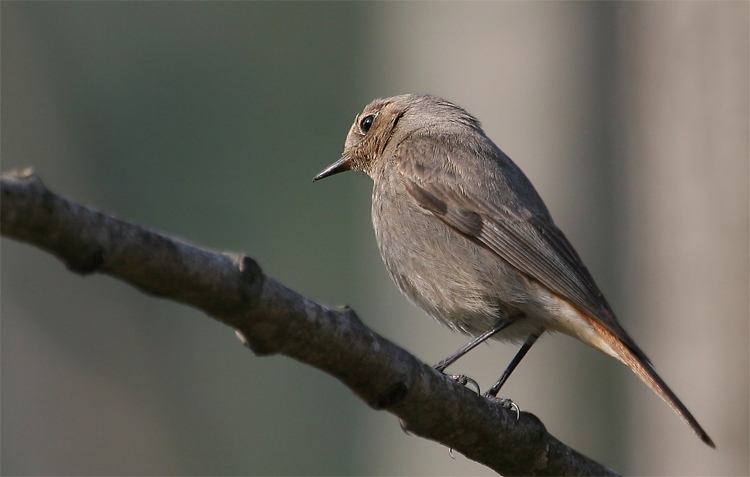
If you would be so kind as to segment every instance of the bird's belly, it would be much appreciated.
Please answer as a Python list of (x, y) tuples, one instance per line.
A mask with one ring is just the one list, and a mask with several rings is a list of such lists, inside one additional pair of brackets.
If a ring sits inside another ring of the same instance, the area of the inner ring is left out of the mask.
[[(409, 204), (404, 204), (397, 213), (377, 213), (373, 209), (373, 223), (380, 252), (388, 272), (397, 286), (412, 302), (438, 321), (458, 331), (471, 334), (479, 334), (491, 328), (499, 318), (515, 314), (522, 310), (528, 301), (529, 280), (497, 255), (450, 228), (429, 213)], [(505, 340), (522, 341), (530, 334), (545, 328), (532, 316), (525, 316), (495, 338)], [(380, 223), (380, 217), (388, 217), (389, 224)]]

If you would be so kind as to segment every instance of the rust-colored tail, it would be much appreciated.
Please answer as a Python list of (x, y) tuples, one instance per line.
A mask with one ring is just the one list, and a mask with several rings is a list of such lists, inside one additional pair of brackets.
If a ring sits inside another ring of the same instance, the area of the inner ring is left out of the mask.
[(667, 403), (693, 430), (699, 436), (701, 440), (712, 448), (716, 447), (712, 440), (685, 406), (658, 375), (651, 365), (643, 356), (640, 350), (634, 351), (624, 344), (622, 340), (596, 320), (590, 320), (595, 330), (607, 344), (611, 346), (619, 356), (621, 361), (629, 367), (644, 383)]

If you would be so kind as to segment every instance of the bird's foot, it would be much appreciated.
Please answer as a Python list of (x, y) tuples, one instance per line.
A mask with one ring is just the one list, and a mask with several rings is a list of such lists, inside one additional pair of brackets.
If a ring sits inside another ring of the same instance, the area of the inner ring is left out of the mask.
[(472, 378), (465, 375), (458, 375), (444, 374), (449, 378), (455, 381), (459, 384), (468, 387), (468, 385), (472, 385), (476, 390), (477, 395), (481, 394), (480, 393), (480, 388), (477, 382)]
[(508, 409), (516, 411), (517, 420), (520, 419), (520, 407), (514, 402), (510, 399), (506, 398), (499, 398), (488, 391), (488, 392), (484, 394), (484, 397), (491, 401), (496, 403)]

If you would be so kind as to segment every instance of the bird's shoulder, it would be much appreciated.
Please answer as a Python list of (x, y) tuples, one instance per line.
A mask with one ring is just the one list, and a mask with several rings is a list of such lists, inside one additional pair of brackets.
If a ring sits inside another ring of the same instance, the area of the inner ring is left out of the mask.
[(509, 219), (526, 220), (533, 218), (537, 221), (554, 224), (546, 206), (529, 180), (519, 167), (480, 131), (462, 129), (458, 131), (437, 131), (424, 130), (416, 131), (396, 144), (391, 166), (396, 174), (404, 179), (427, 187), (443, 189), (446, 194), (463, 196), (484, 214), (504, 216)]

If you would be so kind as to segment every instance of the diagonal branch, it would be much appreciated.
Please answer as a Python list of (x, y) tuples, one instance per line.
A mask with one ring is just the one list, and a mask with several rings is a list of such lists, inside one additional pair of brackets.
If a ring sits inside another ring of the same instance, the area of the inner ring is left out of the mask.
[(263, 274), (257, 263), (246, 255), (214, 252), (149, 230), (63, 198), (49, 191), (30, 169), (2, 173), (0, 227), (3, 236), (32, 244), (57, 256), (71, 271), (82, 274), (98, 272), (118, 278), (149, 294), (187, 304), (236, 329), (239, 337), (257, 355), (283, 354), (316, 367), (336, 377), (374, 409), (384, 409), (399, 417), (411, 433), (442, 443), (502, 474), (519, 475), (617, 475), (613, 471), (589, 459), (555, 439), (534, 415), (522, 411), (520, 418), (501, 401), (487, 400), (439, 373), (410, 354), (367, 328), (348, 307), (333, 309), (315, 303)]

